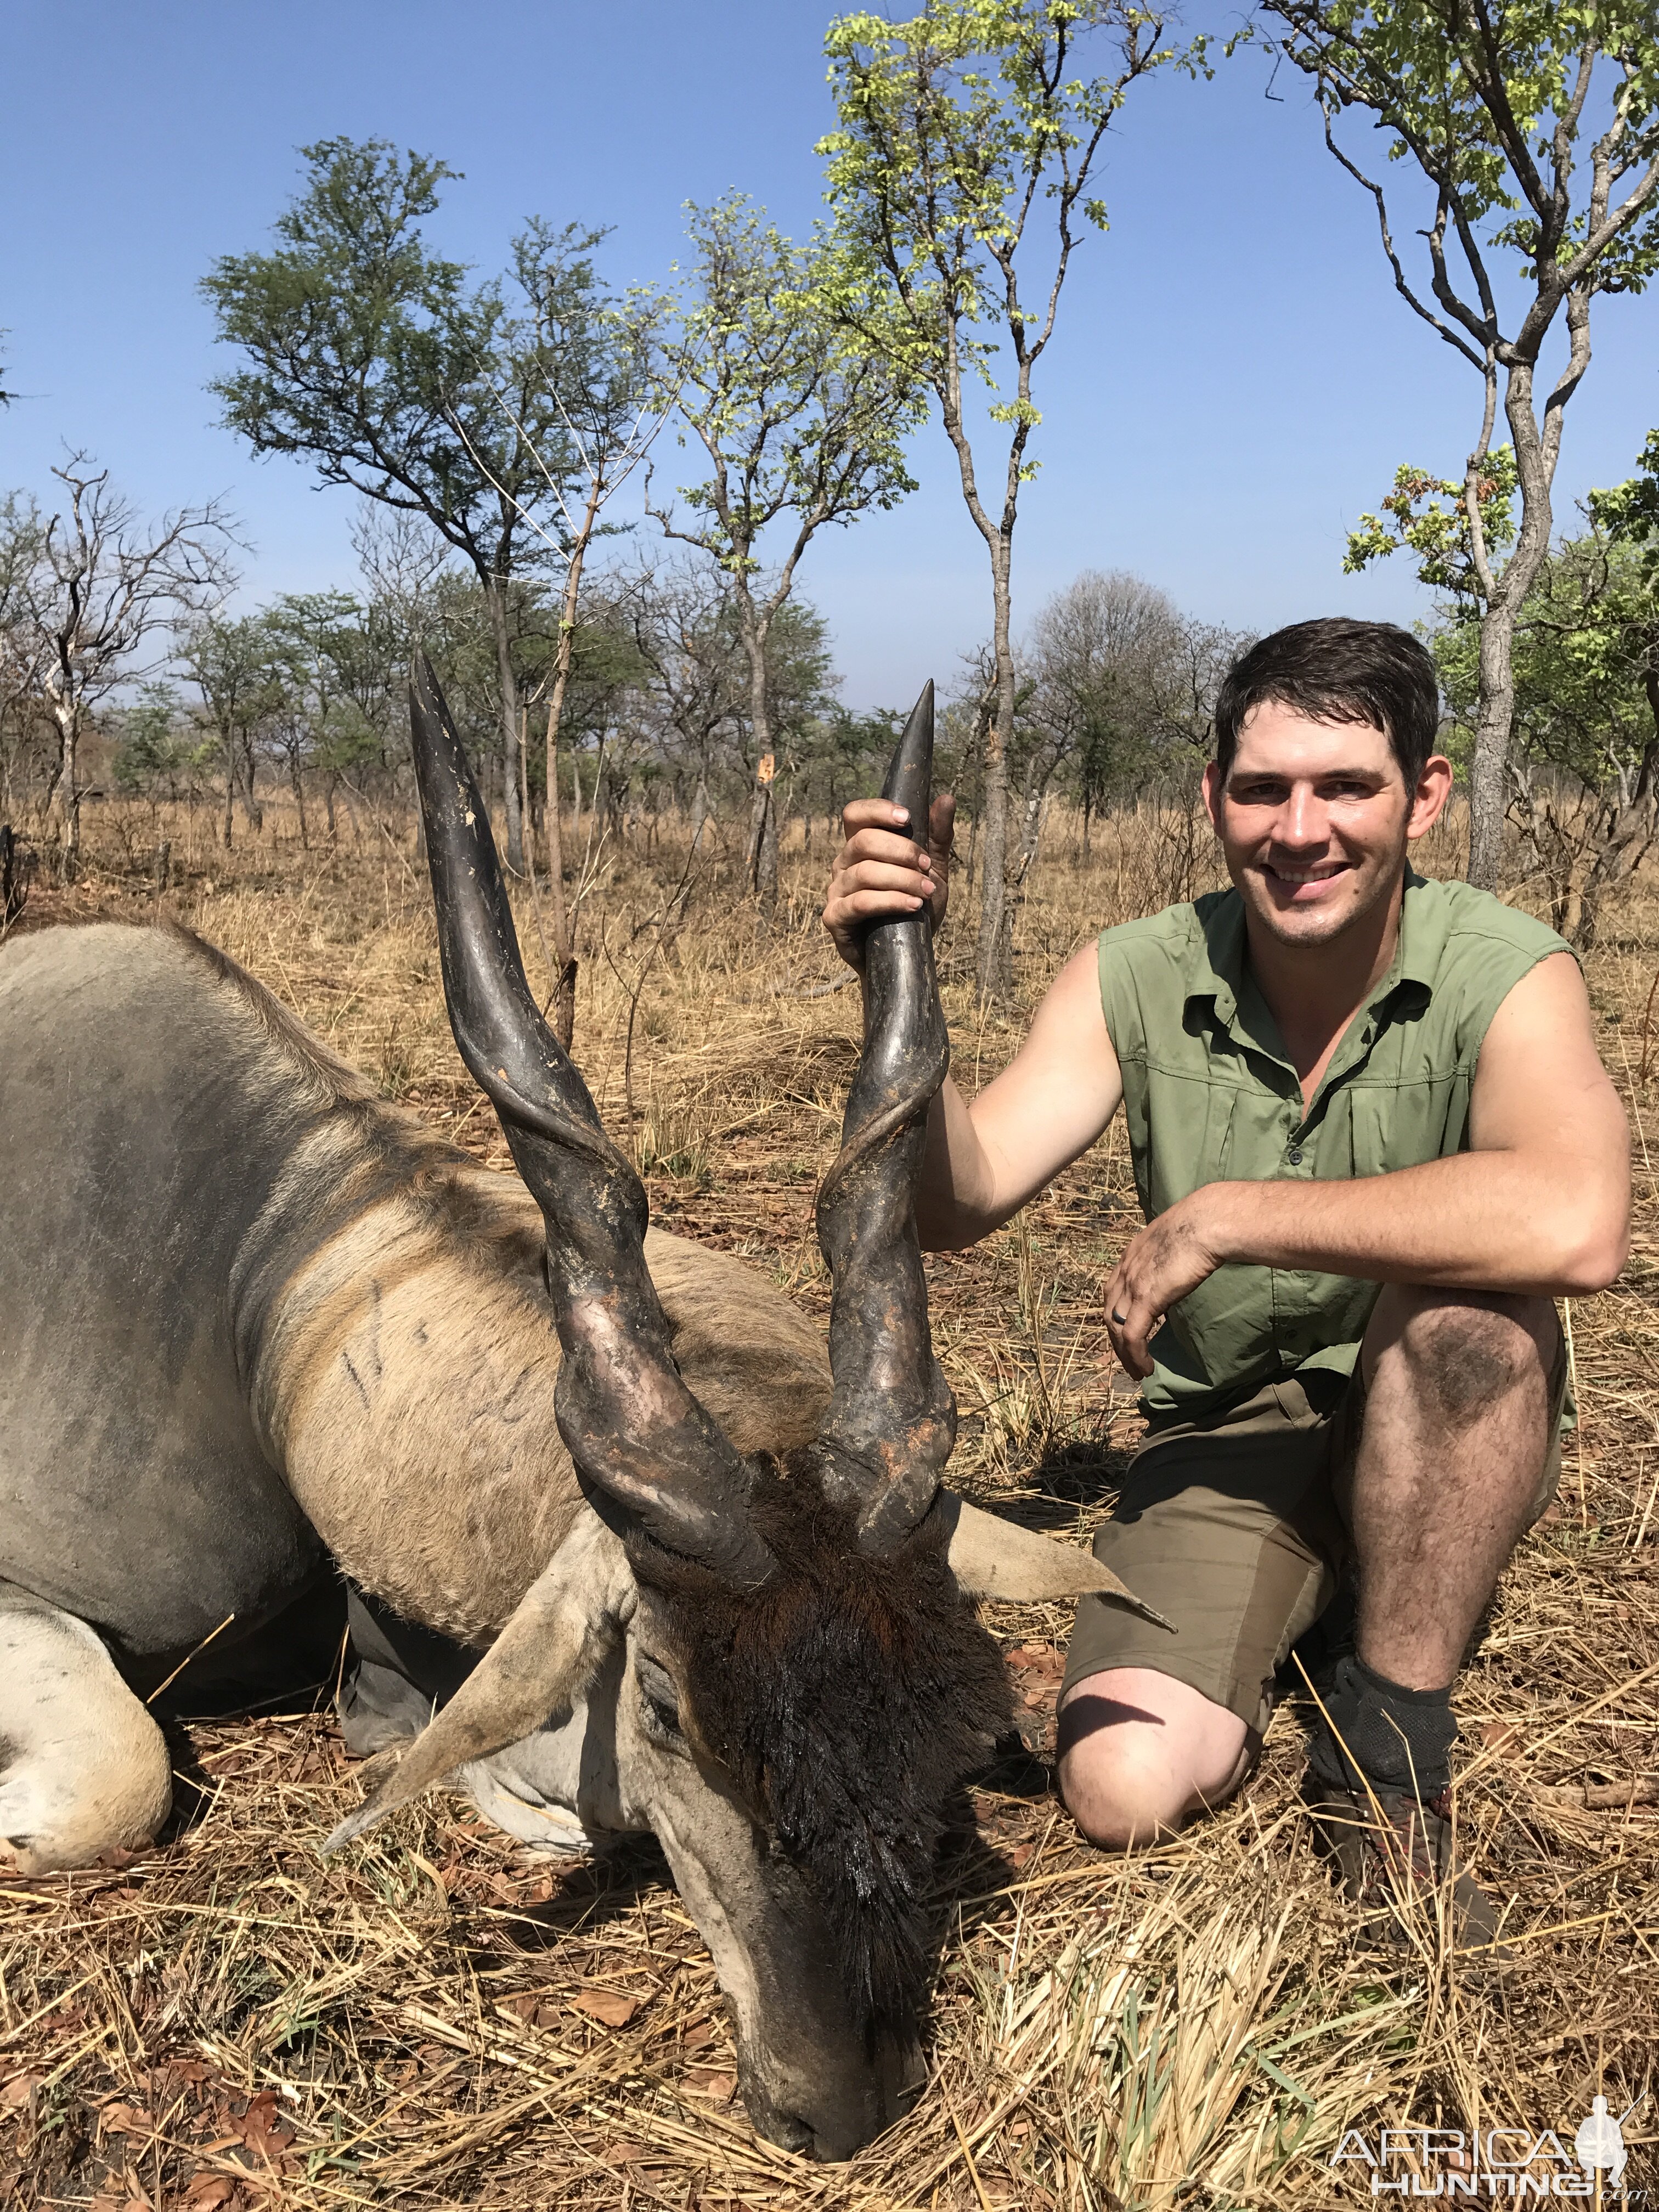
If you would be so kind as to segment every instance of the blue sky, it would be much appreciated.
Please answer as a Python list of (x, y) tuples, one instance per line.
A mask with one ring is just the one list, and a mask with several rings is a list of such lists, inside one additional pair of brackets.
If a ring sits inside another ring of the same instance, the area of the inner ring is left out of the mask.
[[(120, 4), (10, 0), (8, 40), (14, 94), (0, 150), (0, 310), (17, 404), (0, 416), (0, 483), (46, 493), (64, 443), (90, 448), (145, 507), (226, 495), (251, 541), (247, 595), (354, 583), (349, 493), (315, 489), (302, 463), (254, 460), (216, 422), (206, 383), (224, 358), (195, 286), (216, 256), (258, 246), (299, 179), (298, 145), (325, 136), (387, 137), (463, 169), (433, 228), (443, 249), (488, 270), (526, 214), (614, 226), (603, 259), (614, 282), (665, 278), (680, 245), (682, 202), (746, 190), (787, 228), (804, 233), (821, 204), (815, 139), (831, 124), (821, 51), (826, 0), (549, 0), (457, 7), (433, 0)], [(1368, 204), (1326, 155), (1304, 81), (1249, 54), (1196, 86), (1170, 74), (1133, 95), (1102, 176), (1112, 228), (1079, 254), (1038, 388), (1040, 476), (1024, 495), (1016, 554), (1016, 623), (1083, 566), (1133, 568), (1201, 617), (1252, 629), (1334, 610), (1411, 618), (1425, 602), (1400, 560), (1358, 580), (1340, 575), (1343, 538), (1405, 459), (1454, 472), (1478, 425), (1479, 380), (1394, 295)], [(830, 619), (849, 704), (906, 700), (988, 629), (988, 574), (942, 432), (930, 425), (914, 448), (921, 490), (903, 507), (816, 544), (800, 580)], [(1595, 362), (1570, 412), (1558, 504), (1629, 474), (1644, 433), (1659, 420), (1659, 306), (1653, 298), (1598, 303)]]

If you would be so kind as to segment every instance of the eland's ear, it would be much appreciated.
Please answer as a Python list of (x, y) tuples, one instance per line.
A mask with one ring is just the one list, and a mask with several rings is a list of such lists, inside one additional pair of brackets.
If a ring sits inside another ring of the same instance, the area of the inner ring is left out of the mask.
[(623, 1543), (595, 1514), (586, 1510), (526, 1595), (495, 1641), (448, 1704), (440, 1711), (360, 1808), (336, 1827), (321, 1847), (325, 1856), (359, 1837), (396, 1808), (422, 1794), (457, 1768), (528, 1736), (577, 1694), (595, 1673), (616, 1635), (634, 1584)]
[(1093, 1594), (1114, 1599), (1156, 1625), (1176, 1633), (1170, 1623), (1134, 1595), (1110, 1570), (1079, 1547), (1030, 1530), (970, 1504), (947, 1490), (941, 1490), (937, 1504), (948, 1528), (947, 1560), (959, 1587), (968, 1595), (1015, 1601), (1038, 1602)]

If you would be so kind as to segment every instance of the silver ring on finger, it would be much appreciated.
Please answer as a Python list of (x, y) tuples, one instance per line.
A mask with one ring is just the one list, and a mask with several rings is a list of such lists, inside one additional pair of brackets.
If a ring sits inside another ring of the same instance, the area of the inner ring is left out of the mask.
[(1113, 1310), (1110, 1314), (1110, 1318), (1114, 1323), (1121, 1326), (1126, 1324), (1128, 1318), (1127, 1314)]

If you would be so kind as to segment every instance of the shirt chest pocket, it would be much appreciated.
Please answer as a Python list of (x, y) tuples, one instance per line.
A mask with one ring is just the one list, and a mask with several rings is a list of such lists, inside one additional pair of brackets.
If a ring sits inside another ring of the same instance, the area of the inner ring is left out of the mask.
[(1461, 1069), (1401, 1083), (1396, 1087), (1356, 1085), (1347, 1102), (1352, 1146), (1352, 1174), (1360, 1177), (1394, 1172), (1458, 1152), (1466, 1145), (1469, 1085)]
[(1155, 1073), (1149, 1078), (1145, 1114), (1140, 1122), (1147, 1141), (1133, 1147), (1138, 1194), (1148, 1220), (1157, 1217), (1202, 1185), (1224, 1179), (1229, 1173), (1238, 1091), (1233, 1084), (1206, 1083)]

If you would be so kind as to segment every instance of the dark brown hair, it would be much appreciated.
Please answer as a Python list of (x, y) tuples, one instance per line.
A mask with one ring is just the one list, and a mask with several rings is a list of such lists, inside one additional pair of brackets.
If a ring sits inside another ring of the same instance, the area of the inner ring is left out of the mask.
[(953, 1580), (936, 1516), (890, 1554), (861, 1553), (850, 1512), (823, 1499), (811, 1448), (784, 1463), (753, 1459), (751, 1510), (779, 1568), (760, 1591), (744, 1597), (703, 1569), (635, 1537), (629, 1547), (637, 1572), (665, 1605), (696, 1732), (788, 1856), (811, 1881), (831, 1933), (849, 1998), (867, 2038), (915, 2031), (940, 1929), (932, 1902), (937, 1857), (955, 1795), (1013, 1723), (1008, 1672), (999, 1650)]
[(1252, 708), (1267, 702), (1279, 702), (1317, 720), (1369, 725), (1386, 733), (1410, 793), (1435, 749), (1440, 716), (1437, 680), (1432, 659), (1419, 640), (1395, 624), (1325, 617), (1283, 628), (1250, 646), (1229, 669), (1218, 696), (1214, 721), (1216, 763), (1224, 780), (1230, 771), (1241, 729)]

